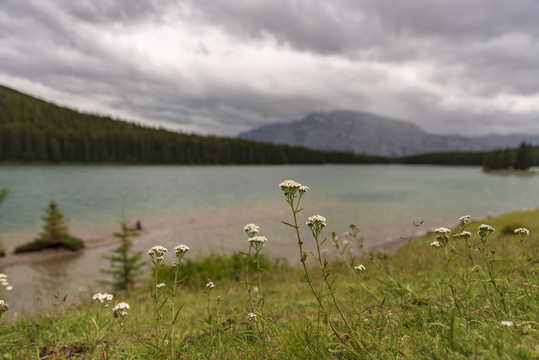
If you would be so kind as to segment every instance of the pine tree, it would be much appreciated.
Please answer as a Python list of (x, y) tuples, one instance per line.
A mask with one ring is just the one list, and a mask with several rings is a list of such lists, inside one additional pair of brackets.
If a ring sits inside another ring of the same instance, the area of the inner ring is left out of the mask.
[(113, 255), (108, 255), (104, 257), (110, 262), (110, 268), (102, 270), (101, 271), (106, 274), (111, 275), (112, 280), (102, 282), (111, 286), (115, 290), (119, 290), (128, 291), (134, 288), (136, 279), (141, 273), (141, 269), (144, 263), (141, 259), (142, 255), (141, 251), (135, 252), (131, 251), (133, 244), (130, 238), (138, 235), (135, 232), (129, 231), (125, 221), (120, 222), (122, 232), (113, 234), (122, 240), (119, 247), (113, 250)]
[(65, 219), (64, 214), (59, 210), (58, 206), (55, 202), (51, 200), (47, 209), (47, 215), (40, 217), (45, 223), (43, 226), (43, 230), (40, 234), (39, 240), (49, 243), (56, 243), (61, 241), (63, 237), (68, 235), (67, 219)]

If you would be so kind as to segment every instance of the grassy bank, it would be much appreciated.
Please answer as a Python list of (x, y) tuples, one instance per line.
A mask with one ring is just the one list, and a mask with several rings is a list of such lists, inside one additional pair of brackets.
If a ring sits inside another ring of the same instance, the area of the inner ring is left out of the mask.
[[(15, 322), (0, 321), (0, 352), (4, 359), (44, 358), (49, 359), (78, 358), (114, 359), (344, 359), (358, 358), (371, 359), (398, 358), (465, 359), (472, 358), (535, 359), (539, 357), (539, 259), (538, 254), (539, 210), (511, 214), (459, 226), (457, 221), (439, 225), (454, 229), (449, 234), (443, 229), (410, 244), (391, 255), (361, 252), (360, 239), (351, 232), (336, 238), (322, 232), (328, 239), (323, 247), (338, 246), (332, 254), (323, 255), (329, 262), (307, 268), (313, 293), (302, 268), (278, 264), (259, 258), (259, 274), (253, 260), (247, 273), (247, 259), (256, 260), (254, 247), (249, 254), (230, 257), (214, 256), (204, 260), (192, 261), (186, 253), (179, 268), (158, 267), (157, 280), (151, 275), (130, 293), (117, 293), (109, 306), (85, 298), (74, 308), (60, 308), (57, 312)], [(174, 303), (174, 313), (179, 309), (177, 320), (172, 314), (172, 282), (174, 269), (179, 269), (180, 277), (187, 273), (191, 276), (178, 286)], [(118, 310), (115, 317), (111, 308), (121, 301), (131, 305), (125, 317)], [(513, 231), (522, 227), (529, 229), (530, 235), (521, 237)], [(482, 222), (492, 226), (495, 231), (483, 227), (483, 236), (477, 233)], [(162, 293), (155, 286), (161, 283), (166, 284)], [(463, 231), (469, 231), (470, 237), (462, 236)], [(216, 287), (206, 286), (211, 281)]]

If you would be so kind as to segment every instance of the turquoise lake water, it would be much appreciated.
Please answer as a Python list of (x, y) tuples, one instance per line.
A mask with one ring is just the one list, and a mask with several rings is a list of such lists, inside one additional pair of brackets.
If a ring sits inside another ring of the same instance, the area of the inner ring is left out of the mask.
[[(0, 207), (0, 236), (8, 250), (21, 243), (30, 240), (40, 231), (42, 215), (50, 200), (56, 201), (67, 216), (73, 234), (84, 239), (98, 239), (118, 229), (117, 222), (124, 217), (130, 221), (140, 219), (149, 233), (136, 240), (135, 247), (144, 250), (158, 243), (172, 247), (180, 241), (190, 245), (194, 257), (213, 251), (243, 251), (246, 240), (242, 231), (243, 224), (256, 222), (268, 238), (267, 254), (294, 262), (296, 252), (293, 235), (279, 220), (289, 220), (289, 212), (278, 184), (285, 179), (294, 179), (311, 188), (305, 196), (303, 218), (316, 214), (324, 215), (328, 220), (327, 235), (334, 231), (342, 233), (351, 222), (359, 226), (368, 246), (377, 246), (410, 234), (414, 222), (424, 221), (420, 231), (442, 226), (453, 227), (459, 216), (468, 214), (475, 218), (515, 211), (539, 208), (539, 176), (486, 175), (477, 167), (375, 165), (273, 166), (74, 166), (0, 165), (0, 186), (9, 188), (8, 195)], [(25, 297), (46, 279), (51, 291), (87, 291), (100, 278), (99, 268), (105, 266), (101, 257), (112, 248), (108, 246), (84, 251), (82, 255), (54, 263), (24, 264), (1, 269), (9, 275), (17, 293)]]

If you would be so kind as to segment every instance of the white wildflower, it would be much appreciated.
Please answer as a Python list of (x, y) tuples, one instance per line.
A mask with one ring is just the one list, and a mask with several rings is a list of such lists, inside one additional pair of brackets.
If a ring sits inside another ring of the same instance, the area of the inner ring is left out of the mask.
[(512, 321), (501, 321), (501, 325), (507, 327), (514, 327), (515, 325), (516, 324)]
[(359, 265), (353, 268), (356, 269), (358, 271), (365, 271), (366, 269), (366, 267), (362, 264)]
[(6, 291), (11, 291), (13, 288), (13, 286), (6, 286)]
[(215, 287), (214, 283), (210, 281), (210, 283), (209, 281), (206, 285), (206, 288), (213, 289)]
[(479, 228), (478, 232), (481, 237), (485, 236), (495, 231), (495, 229), (489, 225), (483, 224), (479, 226)]
[(258, 287), (253, 287), (252, 289), (254, 293), (258, 293), (259, 290)]
[(3, 300), (0, 300), (0, 316), (9, 309), (9, 307), (8, 303)]
[(467, 231), (463, 231), (463, 232), (453, 235), (454, 238), (459, 239), (463, 239), (465, 240), (470, 238), (472, 234), (471, 233)]
[(160, 283), (156, 285), (156, 288), (159, 289), (163, 288), (167, 285), (164, 283)]
[(245, 225), (243, 229), (247, 234), (249, 238), (251, 238), (257, 234), (260, 230), (260, 227), (254, 224), (250, 223), (250, 224)]
[(459, 222), (461, 226), (465, 226), (469, 224), (470, 222), (471, 217), (470, 215), (466, 215), (459, 218)]
[(113, 295), (108, 293), (97, 293), (93, 295), (92, 299), (97, 302), (102, 303), (102, 304), (113, 300)]
[(317, 229), (319, 228), (320, 230), (324, 227), (326, 226), (326, 218), (320, 215), (314, 215), (310, 217), (309, 217), (306, 223), (311, 229), (315, 228)]
[(303, 185), (293, 180), (287, 179), (280, 183), (279, 186), (282, 190), (286, 192), (288, 188), (289, 189), (298, 189)]
[[(293, 198), (297, 191), (300, 190), (301, 194), (305, 192), (307, 187), (303, 187), (303, 185), (293, 180), (288, 179), (290, 180), (286, 180), (279, 184), (279, 187), (284, 191), (285, 197), (286, 195), (289, 199)], [(301, 187), (303, 190), (302, 192), (300, 189)]]
[(525, 228), (518, 228), (514, 230), (514, 233), (523, 237), (525, 237), (529, 235), (529, 230)]
[(118, 303), (112, 310), (114, 314), (115, 317), (121, 316), (124, 317), (129, 313), (127, 312), (130, 308), (128, 304), (124, 302), (120, 302), (122, 303)]
[(0, 273), (0, 279), (5, 278), (7, 278), (7, 275), (3, 273)]
[(304, 193), (309, 190), (309, 187), (307, 186), (303, 186), (303, 185), (299, 187), (299, 191), (300, 193)]
[(430, 245), (430, 246), (438, 248), (441, 246), (439, 242), (440, 241), (433, 241)]
[(450, 233), (450, 229), (444, 227), (440, 227), (440, 228), (435, 229), (435, 233), (441, 234), (445, 234), (443, 235)]
[(155, 263), (158, 263), (164, 260), (164, 254), (169, 250), (164, 247), (160, 245), (156, 245), (151, 248), (148, 253), (149, 255)]
[(179, 259), (180, 259), (190, 250), (188, 246), (184, 244), (180, 244), (174, 248), (175, 254), (175, 256)]
[(248, 239), (249, 242), (255, 244), (262, 244), (266, 242), (267, 242), (267, 238), (264, 236), (255, 236)]
[(256, 314), (255, 314), (251, 312), (251, 314), (250, 312), (247, 316), (247, 319), (250, 321), (256, 321), (256, 316), (257, 318)]

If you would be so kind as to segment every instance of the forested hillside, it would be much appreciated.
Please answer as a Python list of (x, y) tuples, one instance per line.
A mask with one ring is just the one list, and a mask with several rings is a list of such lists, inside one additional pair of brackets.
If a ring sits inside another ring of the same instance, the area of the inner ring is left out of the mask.
[(272, 145), (245, 140), (178, 133), (162, 129), (155, 129), (96, 115), (86, 114), (49, 103), (21, 93), (0, 85), (0, 162), (86, 163), (205, 164), (275, 164), (298, 163), (361, 163), (386, 162), (387, 159), (336, 152), (323, 152), (300, 147)]

